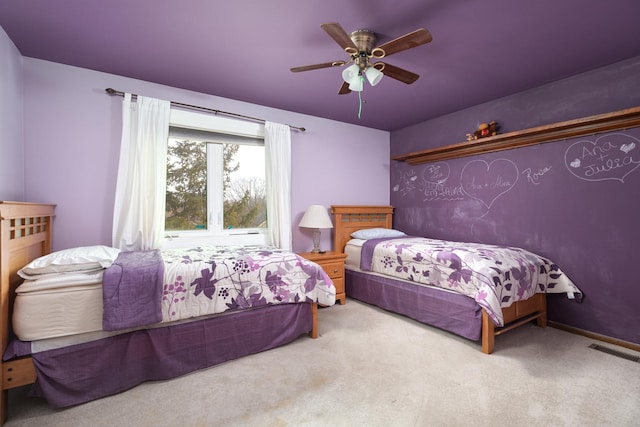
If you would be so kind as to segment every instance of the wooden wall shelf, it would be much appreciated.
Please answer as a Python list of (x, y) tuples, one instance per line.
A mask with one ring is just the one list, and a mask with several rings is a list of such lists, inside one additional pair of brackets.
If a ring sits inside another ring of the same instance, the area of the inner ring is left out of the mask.
[(392, 160), (403, 161), (409, 164), (414, 165), (500, 151), (510, 149), (545, 143), (578, 136), (640, 126), (640, 106), (629, 109), (567, 121), (527, 129), (498, 135), (471, 141), (467, 141), (391, 157)]

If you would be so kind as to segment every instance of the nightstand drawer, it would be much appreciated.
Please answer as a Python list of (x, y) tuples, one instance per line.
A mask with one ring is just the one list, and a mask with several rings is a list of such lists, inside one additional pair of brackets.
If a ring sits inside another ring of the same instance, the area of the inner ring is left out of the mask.
[(327, 262), (320, 264), (330, 278), (334, 279), (337, 278), (342, 278), (344, 273), (344, 261), (336, 261), (338, 262), (333, 262), (327, 263)]

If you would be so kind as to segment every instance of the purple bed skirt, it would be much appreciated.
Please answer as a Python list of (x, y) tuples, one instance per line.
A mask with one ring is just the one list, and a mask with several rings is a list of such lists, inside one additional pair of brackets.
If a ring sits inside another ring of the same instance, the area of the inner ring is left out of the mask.
[(345, 287), (347, 298), (353, 298), (395, 313), (401, 314), (423, 323), (448, 331), (472, 340), (479, 340), (481, 336), (482, 320), (482, 309), (473, 299), (466, 296), (380, 276), (346, 269), (345, 274)]
[(197, 321), (153, 329), (140, 330), (88, 343), (38, 353), (32, 355), (39, 379), (31, 386), (30, 395), (45, 398), (50, 405), (56, 407), (65, 407), (79, 404), (121, 392), (147, 381), (168, 379), (244, 356), (284, 345), (311, 331), (312, 327), (311, 303), (268, 306), (260, 309), (242, 311)]

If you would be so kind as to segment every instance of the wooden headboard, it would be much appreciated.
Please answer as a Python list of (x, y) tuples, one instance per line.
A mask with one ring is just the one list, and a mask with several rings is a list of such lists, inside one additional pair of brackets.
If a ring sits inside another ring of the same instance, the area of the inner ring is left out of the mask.
[[(0, 350), (4, 353), (9, 341), (9, 328), (16, 288), (22, 281), (17, 274), (18, 270), (37, 258), (51, 252), (52, 222), (54, 214), (55, 205), (0, 201), (0, 340)], [(0, 370), (2, 389), (0, 400), (0, 424), (6, 419), (7, 411), (7, 389), (26, 384), (34, 379), (24, 376), (14, 368), (15, 362), (2, 362), (0, 357)]]
[(365, 206), (343, 205), (331, 205), (331, 211), (334, 216), (334, 251), (343, 252), (346, 244), (351, 238), (351, 233), (360, 229), (373, 228), (392, 228), (392, 224), (393, 206)]

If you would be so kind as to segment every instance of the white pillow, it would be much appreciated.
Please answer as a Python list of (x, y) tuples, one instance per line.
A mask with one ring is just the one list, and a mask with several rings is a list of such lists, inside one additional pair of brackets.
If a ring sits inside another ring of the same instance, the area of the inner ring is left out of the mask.
[(381, 228), (370, 228), (368, 229), (362, 229), (355, 232), (351, 233), (351, 237), (365, 240), (379, 238), (390, 238), (406, 236), (404, 232), (397, 230), (393, 229)]
[(110, 267), (120, 253), (120, 249), (99, 245), (95, 246), (77, 247), (54, 252), (36, 259), (17, 272), (20, 276), (26, 279), (32, 278), (35, 275), (93, 270)]

